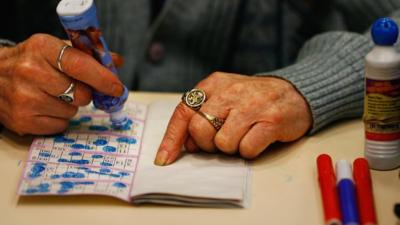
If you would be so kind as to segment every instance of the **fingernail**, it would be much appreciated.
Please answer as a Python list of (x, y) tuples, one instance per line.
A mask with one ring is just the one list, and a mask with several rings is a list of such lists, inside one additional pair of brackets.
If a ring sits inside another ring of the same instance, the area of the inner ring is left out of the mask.
[(154, 163), (159, 166), (163, 166), (166, 165), (168, 158), (168, 152), (164, 150), (160, 150), (157, 154), (156, 158)]
[(120, 84), (118, 83), (114, 83), (112, 87), (112, 91), (116, 96), (120, 96), (122, 95), (124, 91), (124, 87)]

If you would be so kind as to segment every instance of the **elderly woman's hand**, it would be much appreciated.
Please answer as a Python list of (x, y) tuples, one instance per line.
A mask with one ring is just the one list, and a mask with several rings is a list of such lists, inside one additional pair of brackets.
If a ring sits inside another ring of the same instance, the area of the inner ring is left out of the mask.
[[(53, 134), (62, 131), (67, 128), (70, 119), (76, 114), (78, 107), (88, 104), (91, 100), (91, 87), (102, 93), (114, 96), (120, 96), (123, 92), (123, 86), (117, 77), (87, 54), (73, 48), (65, 49), (61, 62), (63, 72), (59, 71), (58, 61), (65, 42), (49, 35), (43, 34), (37, 34), (14, 47), (0, 48), (0, 124), (20, 134)], [(56, 97), (65, 92), (70, 87), (71, 83), (75, 83), (74, 94), (74, 100), (70, 105)]]
[[(227, 154), (234, 154), (238, 152), (245, 158), (254, 158), (262, 152), (272, 143), (276, 141), (287, 142), (296, 140), (305, 134), (312, 125), (312, 117), (307, 103), (298, 91), (287, 81), (273, 77), (254, 77), (216, 72), (199, 83), (196, 87), (205, 91), (207, 98), (198, 112), (183, 103), (179, 104), (170, 120), (168, 127), (158, 151), (155, 162), (158, 165), (168, 165), (175, 161), (181, 152), (183, 144), (188, 152), (193, 152), (199, 150), (210, 152), (221, 151)], [(221, 128), (217, 130), (200, 112), (208, 114), (225, 120)]]

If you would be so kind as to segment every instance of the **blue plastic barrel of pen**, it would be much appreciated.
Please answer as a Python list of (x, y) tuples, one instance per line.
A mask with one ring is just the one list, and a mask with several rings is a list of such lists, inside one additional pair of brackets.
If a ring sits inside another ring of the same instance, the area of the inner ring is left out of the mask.
[(338, 191), (343, 223), (345, 225), (359, 225), (359, 216), (355, 188), (352, 175), (352, 171), (350, 163), (346, 160), (340, 160), (336, 162), (337, 185)]
[[(57, 7), (57, 13), (62, 24), (73, 46), (74, 47), (92, 56), (100, 63), (111, 71), (117, 76), (117, 71), (112, 60), (112, 58), (108, 48), (102, 35), (97, 17), (96, 8), (93, 0), (61, 0)], [(128, 91), (125, 86), (123, 95), (119, 97), (108, 96), (95, 91), (92, 94), (94, 106), (110, 114), (110, 119), (114, 128), (123, 127), (128, 121), (128, 117), (123, 111), (124, 104), (128, 96)]]

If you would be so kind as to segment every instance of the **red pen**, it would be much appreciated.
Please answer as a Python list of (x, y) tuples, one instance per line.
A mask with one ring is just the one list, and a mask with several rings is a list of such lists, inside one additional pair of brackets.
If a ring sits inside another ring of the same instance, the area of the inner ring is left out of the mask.
[(323, 154), (317, 157), (317, 161), (318, 173), (318, 177), (321, 193), (326, 225), (340, 225), (342, 224), (341, 220), (341, 216), (339, 203), (338, 196), (336, 188), (336, 177), (333, 169), (331, 157), (327, 154)]
[(360, 221), (362, 225), (376, 225), (377, 223), (374, 204), (372, 185), (371, 177), (369, 168), (367, 160), (363, 158), (359, 158), (354, 161), (353, 166), (353, 175), (355, 183), (356, 188), (357, 200), (359, 209), (360, 217)]

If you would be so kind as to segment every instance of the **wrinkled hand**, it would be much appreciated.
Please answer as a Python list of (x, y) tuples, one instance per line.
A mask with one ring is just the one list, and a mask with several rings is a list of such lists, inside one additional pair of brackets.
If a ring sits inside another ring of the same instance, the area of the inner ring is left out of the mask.
[[(76, 114), (79, 106), (87, 105), (91, 100), (91, 88), (103, 93), (114, 96), (120, 96), (123, 92), (122, 83), (111, 72), (101, 65), (90, 56), (73, 48), (66, 49), (61, 62), (64, 74), (57, 69), (57, 57), (65, 42), (49, 35), (37, 34), (13, 48), (0, 48), (0, 123), (6, 127), (20, 134), (51, 134), (60, 132), (67, 128), (69, 120)], [(67, 104), (56, 97), (67, 89), (72, 82), (75, 82), (74, 104)]]
[(201, 106), (200, 111), (226, 120), (218, 133), (206, 119), (183, 103), (177, 106), (171, 118), (156, 157), (155, 164), (160, 165), (168, 165), (175, 161), (180, 154), (183, 144), (188, 152), (193, 152), (200, 150), (210, 152), (221, 151), (228, 154), (234, 154), (238, 152), (245, 158), (254, 158), (262, 152), (272, 143), (276, 141), (287, 142), (296, 140), (305, 134), (312, 124), (312, 117), (308, 105), (299, 92), (288, 82), (278, 78), (270, 77), (253, 77), (216, 72), (199, 83), (196, 87), (205, 91), (207, 98), (206, 102)]

